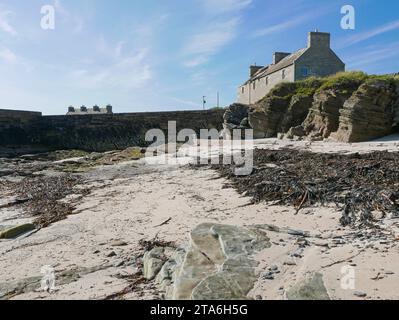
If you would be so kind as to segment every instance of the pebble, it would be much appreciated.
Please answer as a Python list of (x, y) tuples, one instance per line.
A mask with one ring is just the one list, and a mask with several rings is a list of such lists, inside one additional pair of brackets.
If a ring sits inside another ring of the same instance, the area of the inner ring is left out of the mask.
[(114, 241), (113, 241), (109, 244), (113, 247), (117, 247), (125, 246), (129, 245), (125, 242), (120, 240), (116, 240)]
[(291, 266), (296, 266), (297, 265), (295, 261), (288, 261), (290, 260), (286, 261), (285, 260), (284, 265)]
[(363, 292), (356, 292), (355, 291), (354, 296), (361, 298), (363, 298), (367, 297), (367, 294)]
[(123, 266), (124, 265), (124, 261), (120, 260), (122, 261), (117, 261), (114, 265), (114, 267), (118, 268), (119, 267)]
[(278, 271), (279, 269), (277, 265), (274, 265), (270, 267), (269, 270), (274, 271)]
[(254, 298), (257, 300), (263, 300), (263, 297), (260, 295), (258, 295)]
[(114, 251), (109, 252), (106, 256), (107, 257), (113, 257), (117, 255)]
[(264, 274), (262, 278), (265, 280), (274, 280), (274, 276), (272, 272), (267, 272), (269, 273)]

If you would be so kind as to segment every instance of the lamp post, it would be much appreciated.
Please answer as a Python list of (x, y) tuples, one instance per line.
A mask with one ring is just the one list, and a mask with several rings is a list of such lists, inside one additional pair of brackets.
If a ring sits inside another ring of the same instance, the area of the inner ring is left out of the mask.
[(203, 110), (205, 110), (206, 102), (207, 104), (206, 97), (206, 96), (203, 96)]

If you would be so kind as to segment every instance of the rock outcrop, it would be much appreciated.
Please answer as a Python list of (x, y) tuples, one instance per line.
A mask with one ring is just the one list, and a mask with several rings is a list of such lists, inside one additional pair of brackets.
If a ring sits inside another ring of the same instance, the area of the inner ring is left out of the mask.
[(314, 101), (307, 117), (302, 125), (306, 136), (328, 138), (332, 132), (337, 131), (339, 126), (339, 112), (346, 100), (350, 97), (350, 93), (334, 90), (323, 90), (314, 94)]
[(332, 135), (332, 139), (345, 142), (359, 142), (379, 138), (393, 133), (398, 124), (399, 104), (399, 91), (395, 84), (387, 81), (375, 80), (364, 84), (344, 103), (343, 107), (340, 111), (339, 125), (338, 132)]
[(190, 243), (187, 248), (179, 248), (163, 266), (157, 276), (156, 281), (161, 289), (165, 291), (165, 298), (176, 300), (230, 300), (247, 299), (247, 296), (258, 278), (255, 269), (258, 263), (251, 257), (256, 253), (271, 246), (265, 231), (259, 227), (241, 227), (206, 223), (198, 226), (190, 233)]
[(354, 72), (340, 74), (324, 79), (310, 79), (293, 83), (283, 83), (276, 86), (267, 96), (257, 103), (249, 106), (237, 105), (230, 107), (225, 116), (225, 128), (233, 129), (251, 127), (254, 131), (254, 139), (277, 137), (291, 139), (299, 139), (322, 140), (328, 138), (345, 142), (360, 142), (381, 137), (399, 131), (399, 78), (395, 76), (369, 76), (363, 73)]

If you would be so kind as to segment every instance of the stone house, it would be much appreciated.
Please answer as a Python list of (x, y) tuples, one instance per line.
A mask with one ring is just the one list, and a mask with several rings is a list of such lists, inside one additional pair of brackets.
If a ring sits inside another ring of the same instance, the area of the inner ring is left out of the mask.
[(345, 65), (339, 57), (335, 54), (330, 45), (330, 33), (317, 32), (310, 32), (308, 36), (308, 46), (293, 53), (277, 52), (273, 53), (273, 63), (267, 66), (250, 66), (250, 79), (238, 88), (238, 103), (247, 104), (252, 104), (257, 102), (267, 95), (274, 86), (281, 82), (292, 82), (304, 79), (311, 76), (323, 77), (335, 74), (339, 72), (345, 71)]

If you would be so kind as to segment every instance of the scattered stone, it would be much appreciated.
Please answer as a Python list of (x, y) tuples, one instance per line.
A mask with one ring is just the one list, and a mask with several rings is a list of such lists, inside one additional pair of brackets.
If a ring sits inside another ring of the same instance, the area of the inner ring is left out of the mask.
[(361, 298), (363, 298), (367, 297), (367, 294), (363, 292), (356, 291), (355, 293), (354, 291), (354, 296)]
[(294, 261), (292, 260), (288, 260), (284, 262), (284, 265), (291, 266), (295, 266), (298, 264)]
[(114, 267), (118, 268), (119, 267), (123, 266), (124, 265), (124, 261), (117, 261), (114, 265)]
[(129, 244), (121, 240), (115, 240), (111, 242), (110, 245), (110, 246), (115, 247), (119, 247), (126, 246)]
[(113, 251), (109, 252), (106, 256), (107, 257), (110, 257), (108, 258), (116, 256), (117, 254)]
[(306, 279), (297, 284), (286, 292), (286, 296), (288, 300), (330, 300), (328, 293), (323, 281), (323, 275), (319, 273), (315, 273)]
[(265, 274), (261, 277), (265, 280), (274, 280), (274, 274), (273, 272), (269, 272)]

